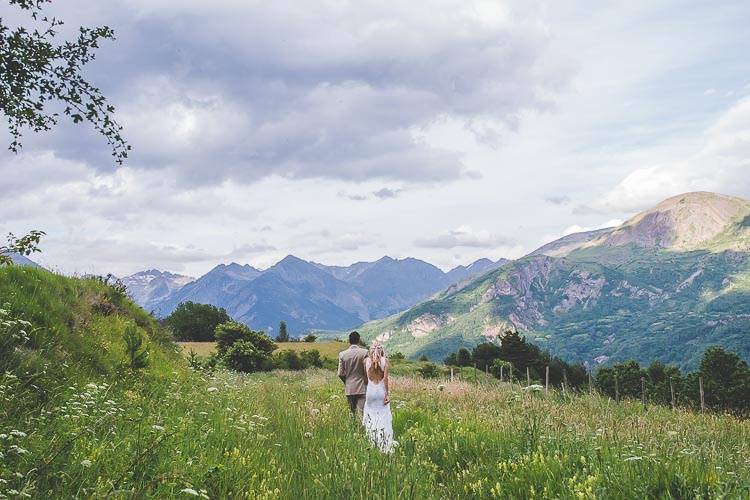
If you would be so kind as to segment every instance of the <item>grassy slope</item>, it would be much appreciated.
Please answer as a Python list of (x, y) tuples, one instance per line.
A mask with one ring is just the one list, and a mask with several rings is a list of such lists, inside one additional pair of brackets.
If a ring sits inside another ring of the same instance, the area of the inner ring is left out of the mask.
[[(187, 487), (212, 498), (244, 495), (254, 498), (470, 498), (497, 497), (618, 498), (719, 496), (740, 497), (750, 495), (750, 423), (725, 416), (705, 416), (630, 403), (618, 404), (597, 397), (523, 396), (517, 387), (496, 383), (450, 383), (398, 377), (393, 380), (394, 429), (400, 445), (393, 457), (384, 457), (369, 447), (357, 423), (349, 419), (339, 384), (332, 372), (277, 373), (246, 376), (220, 372), (213, 376), (189, 371), (173, 345), (161, 339), (152, 320), (129, 302), (111, 298), (102, 286), (27, 269), (0, 269), (0, 301), (9, 303), (14, 316), (29, 319), (37, 329), (32, 342), (1, 361), (9, 372), (0, 376), (0, 494), (12, 495), (11, 489), (37, 497), (188, 497)], [(137, 377), (121, 370), (121, 329), (126, 322), (137, 322), (149, 336), (153, 364)]]

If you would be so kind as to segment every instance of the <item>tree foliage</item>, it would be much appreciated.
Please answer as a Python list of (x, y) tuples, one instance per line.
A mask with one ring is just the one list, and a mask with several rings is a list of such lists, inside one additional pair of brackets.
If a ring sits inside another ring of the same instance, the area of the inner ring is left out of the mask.
[(23, 129), (28, 128), (35, 132), (48, 131), (58, 123), (61, 111), (75, 123), (87, 121), (106, 139), (116, 163), (122, 164), (127, 157), (130, 147), (122, 135), (122, 128), (113, 117), (115, 110), (98, 89), (83, 76), (83, 68), (95, 58), (95, 52), (102, 40), (114, 40), (114, 31), (106, 26), (92, 28), (79, 27), (77, 39), (58, 41), (59, 30), (64, 21), (43, 14), (43, 6), (52, 0), (9, 0), (10, 4), (30, 13), (28, 26), (9, 27), (0, 17), (0, 108), (7, 118), (9, 131), (12, 139), (8, 149), (17, 153), (22, 146)]
[(272, 368), (271, 356), (277, 345), (263, 332), (250, 330), (246, 325), (233, 321), (228, 321), (217, 326), (215, 333), (218, 360), (226, 367), (237, 371), (248, 372), (267, 370)]
[(46, 234), (44, 231), (34, 230), (22, 237), (18, 238), (13, 235), (13, 233), (9, 233), (7, 237), (7, 242), (5, 246), (0, 246), (0, 266), (8, 265), (12, 265), (13, 262), (10, 254), (17, 254), (26, 256), (41, 251), (38, 246), (42, 236)]
[(279, 324), (279, 331), (277, 336), (276, 339), (277, 342), (289, 342), (289, 336), (286, 322), (282, 320)]
[(210, 341), (214, 340), (214, 333), (218, 325), (232, 320), (225, 309), (208, 304), (200, 304), (189, 301), (180, 304), (165, 320), (166, 325), (171, 328), (178, 340), (185, 341)]

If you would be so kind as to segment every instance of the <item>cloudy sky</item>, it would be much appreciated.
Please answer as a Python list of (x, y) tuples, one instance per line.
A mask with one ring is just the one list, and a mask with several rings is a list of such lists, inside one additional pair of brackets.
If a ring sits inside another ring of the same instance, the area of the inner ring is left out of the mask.
[[(334, 265), (386, 256), (423, 258), (446, 269), (482, 257), (517, 257), (565, 233), (614, 224), (672, 194), (705, 189), (750, 198), (750, 32), (750, 2), (667, 1), (617, 2), (453, 1), (371, 1), (112, 0), (67, 0), (49, 8), (71, 27), (109, 24), (118, 40), (104, 44), (86, 74), (112, 101), (134, 152), (125, 167), (115, 168), (104, 140), (86, 126), (66, 124), (42, 135), (27, 134), (23, 154), (0, 153), (0, 229), (4, 232), (47, 231), (39, 261), (60, 271), (125, 274), (154, 267), (198, 276), (218, 263), (233, 261), (266, 268), (287, 254)], [(24, 18), (6, 5), (0, 15), (14, 22)], [(2, 128), (0, 139), (9, 144), (9, 134)]]

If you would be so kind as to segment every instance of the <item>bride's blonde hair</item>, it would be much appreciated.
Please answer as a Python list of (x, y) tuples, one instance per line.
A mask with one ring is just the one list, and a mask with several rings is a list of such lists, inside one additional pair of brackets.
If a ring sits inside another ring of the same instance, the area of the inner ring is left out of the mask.
[(379, 342), (375, 341), (369, 350), (368, 356), (370, 359), (370, 366), (368, 370), (368, 378), (377, 383), (384, 378), (384, 370), (381, 364), (381, 359), (385, 358), (384, 350), (382, 346)]

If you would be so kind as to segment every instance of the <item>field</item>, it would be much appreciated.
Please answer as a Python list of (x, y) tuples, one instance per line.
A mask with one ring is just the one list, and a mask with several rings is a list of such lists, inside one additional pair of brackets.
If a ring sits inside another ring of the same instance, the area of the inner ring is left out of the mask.
[[(408, 375), (394, 376), (392, 391), (395, 435), (400, 444), (392, 456), (384, 456), (368, 444), (357, 421), (349, 416), (340, 382), (333, 371), (317, 370), (243, 375), (221, 370), (213, 373), (192, 370), (151, 318), (100, 283), (58, 277), (40, 270), (0, 270), (1, 315), (0, 335), (0, 497), (169, 498), (506, 498), (745, 498), (750, 497), (750, 422), (723, 415), (701, 414), (632, 402), (617, 403), (595, 395), (529, 394), (520, 388), (481, 377), (454, 383)], [(137, 372), (124, 367), (122, 330), (130, 322), (147, 336), (151, 363)]]
[[(348, 344), (336, 341), (313, 342), (312, 343), (302, 342), (277, 342), (278, 350), (282, 350), (287, 349), (296, 351), (309, 350), (318, 350), (322, 357), (328, 358), (336, 360), (340, 352), (348, 347)], [(184, 353), (188, 353), (192, 348), (200, 357), (206, 357), (215, 352), (215, 342), (178, 342)]]

